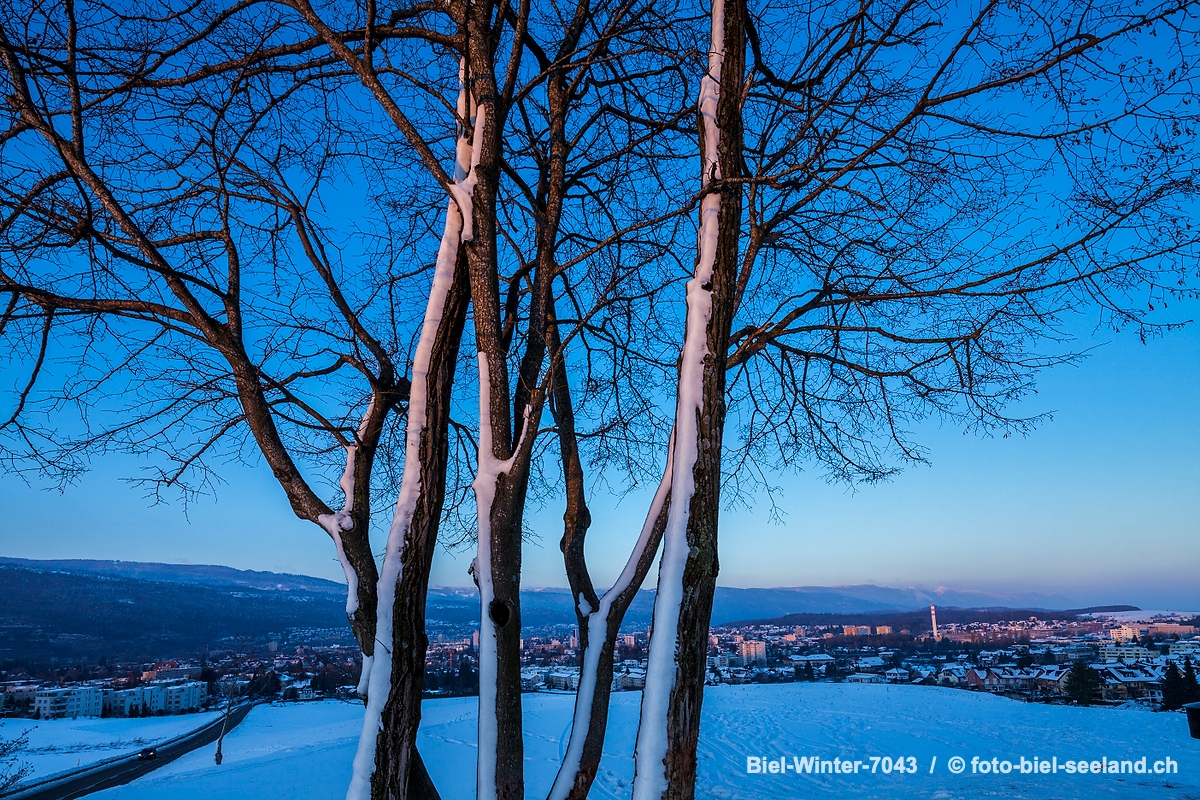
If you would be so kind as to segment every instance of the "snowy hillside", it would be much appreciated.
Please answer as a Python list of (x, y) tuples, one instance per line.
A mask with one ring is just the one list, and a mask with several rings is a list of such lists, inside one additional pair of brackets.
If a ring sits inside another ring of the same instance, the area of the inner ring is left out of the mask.
[[(956, 800), (980, 798), (1156, 798), (1180, 800), (1200, 797), (1200, 741), (1189, 739), (1184, 716), (1131, 709), (1088, 709), (1034, 705), (957, 690), (904, 686), (797, 683), (768, 686), (717, 687), (706, 692), (698, 796), (709, 798), (845, 797)], [(224, 766), (215, 768), (209, 746), (137, 781), (95, 796), (100, 800), (323, 800), (343, 800), (362, 710), (355, 705), (330, 702), (256, 709), (226, 740)], [(474, 791), (475, 700), (466, 698), (427, 702), (420, 747), (444, 797), (470, 797)], [(526, 696), (527, 797), (542, 799), (548, 789), (565, 742), (572, 696), (543, 694)], [(1177, 775), (1050, 774), (971, 774), (970, 760), (1059, 759), (1138, 759), (1145, 754), (1149, 765), (1168, 757), (1178, 763)], [(640, 694), (623, 692), (614, 697), (605, 759), (592, 797), (627, 798), (633, 766), (630, 759)], [(863, 760), (858, 774), (746, 774), (747, 756)], [(881, 760), (871, 775), (871, 756), (916, 758), (917, 772), (883, 774)], [(954, 755), (967, 762), (965, 774), (953, 775), (945, 768)], [(928, 772), (934, 755), (938, 760), (932, 775)]]

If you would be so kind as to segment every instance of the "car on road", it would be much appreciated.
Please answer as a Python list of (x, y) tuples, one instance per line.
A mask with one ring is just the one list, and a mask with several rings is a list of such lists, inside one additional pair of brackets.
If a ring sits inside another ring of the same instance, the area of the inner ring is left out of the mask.
[(141, 750), (138, 755), (138, 760), (142, 761), (151, 760), (155, 760), (158, 756), (156, 748), (148, 747)]

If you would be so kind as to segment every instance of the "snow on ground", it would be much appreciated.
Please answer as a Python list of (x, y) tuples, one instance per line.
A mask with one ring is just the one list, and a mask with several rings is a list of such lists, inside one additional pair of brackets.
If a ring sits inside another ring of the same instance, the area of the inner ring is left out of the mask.
[(122, 719), (83, 718), (51, 720), (7, 719), (0, 731), (4, 739), (13, 739), (27, 732), (29, 736), (29, 748), (20, 754), (20, 760), (30, 765), (34, 770), (26, 782), (114, 757), (129, 754), (199, 728), (216, 717), (216, 712), (172, 716)]
[[(1200, 740), (1189, 739), (1185, 716), (1134, 709), (1084, 708), (1030, 704), (966, 691), (930, 687), (802, 683), (710, 688), (705, 695), (697, 798), (883, 798), (887, 800), (982, 800), (986, 798), (1200, 800)], [(343, 800), (363, 709), (353, 704), (325, 702), (256, 708), (224, 741), (225, 764), (216, 768), (209, 745), (126, 786), (99, 793), (97, 800), (332, 800)], [(427, 701), (421, 731), (421, 751), (444, 798), (473, 797), (475, 782), (475, 698)], [(541, 800), (548, 790), (567, 740), (573, 696), (564, 694), (525, 695), (527, 797)], [(971, 774), (971, 758), (1008, 760), (1019, 766), (1020, 758), (1069, 760), (1110, 758), (1135, 761), (1145, 754), (1148, 766), (1168, 757), (1178, 763), (1177, 775), (1065, 774)], [(639, 693), (614, 694), (604, 759), (592, 798), (628, 798), (633, 771), (631, 753), (636, 733)], [(864, 761), (858, 774), (746, 774), (747, 756), (814, 756)], [(917, 773), (870, 774), (871, 756), (916, 758)], [(966, 760), (965, 774), (951, 774), (946, 766), (954, 755)], [(938, 756), (933, 775), (928, 772), (933, 756)]]

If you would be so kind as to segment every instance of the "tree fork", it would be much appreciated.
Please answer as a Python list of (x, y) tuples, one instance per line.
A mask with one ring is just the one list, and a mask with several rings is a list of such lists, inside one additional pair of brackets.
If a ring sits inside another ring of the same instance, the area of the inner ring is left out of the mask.
[[(583, 469), (579, 453), (574, 411), (561, 340), (556, 320), (551, 319), (547, 326), (547, 340), (552, 356), (550, 406), (558, 435), (566, 493), (566, 509), (564, 513), (564, 533), (560, 544), (579, 628), (581, 667), (585, 670), (593, 648), (600, 648), (590, 696), (584, 694), (582, 684), (576, 699), (576, 714), (582, 704), (587, 703), (587, 728), (583, 733), (572, 728), (568, 752), (580, 734), (584, 737), (578, 763), (572, 765), (570, 756), (564, 761), (549, 794), (550, 800), (585, 800), (597, 773), (605, 740), (614, 669), (615, 645), (621, 623), (632, 601), (649, 571), (662, 539), (669, 508), (668, 494), (652, 523), (648, 539), (639, 542), (642, 547), (631, 555), (634, 566), (631, 578), (625, 585), (610, 588), (603, 600), (597, 596), (586, 562), (584, 544), (592, 520), (587, 506)], [(607, 608), (602, 639), (595, 641), (591, 635), (591, 616), (603, 612)], [(588, 603), (589, 614), (577, 600), (581, 597)]]

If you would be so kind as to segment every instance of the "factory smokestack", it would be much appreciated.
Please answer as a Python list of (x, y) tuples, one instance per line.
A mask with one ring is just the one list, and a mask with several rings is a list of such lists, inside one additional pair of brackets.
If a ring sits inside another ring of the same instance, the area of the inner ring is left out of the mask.
[(930, 608), (933, 638), (937, 641), (940, 641), (940, 637), (937, 626), (935, 605), (931, 603)]

